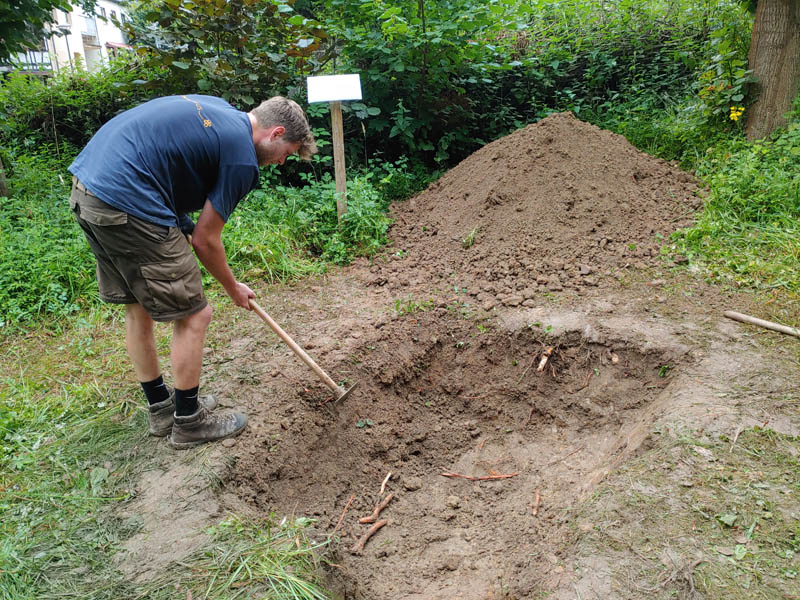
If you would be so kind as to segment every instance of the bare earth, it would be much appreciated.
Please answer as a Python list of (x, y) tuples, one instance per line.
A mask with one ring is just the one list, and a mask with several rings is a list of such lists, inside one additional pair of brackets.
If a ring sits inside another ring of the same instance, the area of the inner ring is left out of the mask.
[[(720, 432), (767, 422), (776, 430), (797, 435), (800, 419), (771, 401), (794, 385), (786, 346), (765, 350), (753, 330), (721, 318), (724, 308), (746, 309), (744, 296), (732, 296), (673, 272), (658, 251), (673, 230), (688, 224), (701, 203), (692, 177), (669, 164), (640, 153), (621, 137), (582, 122), (567, 113), (552, 116), (484, 147), (413, 199), (395, 206), (391, 245), (382, 256), (297, 286), (263, 291), (263, 306), (338, 381), (361, 384), (351, 397), (333, 407), (328, 389), (251, 313), (222, 314), (208, 341), (204, 387), (249, 412), (251, 426), (237, 441), (182, 455), (167, 472), (147, 474), (129, 514), (143, 516), (143, 531), (131, 540), (119, 565), (140, 582), (203, 543), (202, 528), (229, 511), (313, 516), (319, 538), (332, 533), (351, 497), (326, 571), (327, 585), (341, 598), (385, 599), (590, 598), (613, 598), (612, 571), (603, 556), (582, 554), (569, 519), (606, 477), (649, 445), (654, 430), (677, 427)], [(388, 492), (394, 497), (381, 516), (389, 521), (357, 555), (348, 551), (369, 526), (359, 523)], [(209, 462), (225, 484), (220, 495), (196, 478)], [(172, 493), (178, 480), (187, 482), (181, 495)], [(552, 346), (552, 353), (540, 372), (541, 357)], [(391, 471), (383, 497), (380, 485)]]

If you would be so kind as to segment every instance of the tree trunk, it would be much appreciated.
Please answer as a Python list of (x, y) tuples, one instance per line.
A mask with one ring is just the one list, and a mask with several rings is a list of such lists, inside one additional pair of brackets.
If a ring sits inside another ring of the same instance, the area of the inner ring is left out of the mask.
[(750, 108), (747, 121), (747, 137), (751, 140), (765, 137), (786, 123), (783, 115), (791, 110), (792, 104), (800, 86), (800, 0), (759, 0), (756, 11), (749, 55), (749, 65), (759, 81), (758, 88), (759, 95), (755, 104)]

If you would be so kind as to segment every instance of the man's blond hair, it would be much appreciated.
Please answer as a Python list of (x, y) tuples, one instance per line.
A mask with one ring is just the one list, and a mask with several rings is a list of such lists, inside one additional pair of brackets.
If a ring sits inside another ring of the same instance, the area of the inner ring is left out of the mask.
[(262, 102), (258, 107), (254, 108), (251, 112), (260, 127), (267, 128), (275, 126), (282, 126), (286, 129), (283, 137), (284, 141), (301, 143), (297, 153), (302, 160), (309, 160), (317, 151), (317, 146), (310, 128), (307, 117), (301, 107), (296, 102), (284, 97), (276, 96)]

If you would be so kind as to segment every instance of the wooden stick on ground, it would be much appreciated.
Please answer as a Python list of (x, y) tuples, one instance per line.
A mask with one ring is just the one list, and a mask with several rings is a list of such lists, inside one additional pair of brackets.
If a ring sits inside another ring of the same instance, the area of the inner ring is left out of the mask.
[(361, 554), (366, 543), (375, 532), (382, 527), (388, 523), (388, 520), (384, 519), (374, 524), (356, 543), (349, 551), (353, 554)]
[(724, 316), (734, 320), (759, 326), (771, 330), (798, 337), (800, 337), (800, 330), (794, 327), (786, 326), (733, 311), (725, 311)]
[(496, 474), (481, 476), (473, 476), (456, 473), (446, 472), (441, 474), (441, 476), (453, 478), (461, 478), (473, 481), (495, 480), (511, 478), (520, 474), (518, 472), (509, 474)]
[(550, 346), (545, 350), (537, 368), (537, 372), (541, 372), (544, 370), (548, 360), (553, 353), (554, 347)]
[(386, 484), (387, 484), (393, 472), (389, 471), (386, 476), (382, 483), (380, 490), (380, 494), (382, 495), (384, 493)]
[(377, 504), (370, 516), (361, 518), (359, 519), (359, 523), (365, 524), (368, 523), (373, 523), (377, 520), (380, 513), (389, 504), (393, 497), (393, 493), (389, 493), (384, 500)]
[(538, 515), (539, 505), (540, 505), (541, 497), (539, 491), (537, 490), (535, 494), (535, 497), (532, 512), (534, 517)]
[(342, 514), (338, 522), (331, 535), (331, 536), (335, 535), (342, 523), (346, 513), (348, 509), (354, 498), (354, 495), (352, 495), (348, 501), (345, 506)]

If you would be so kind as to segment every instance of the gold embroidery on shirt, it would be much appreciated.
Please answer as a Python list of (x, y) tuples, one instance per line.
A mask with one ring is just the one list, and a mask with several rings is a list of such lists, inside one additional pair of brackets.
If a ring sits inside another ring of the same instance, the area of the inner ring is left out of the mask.
[(192, 103), (196, 106), (198, 116), (203, 124), (204, 127), (207, 128), (212, 127), (212, 121), (206, 117), (203, 113), (203, 109), (201, 105), (197, 102), (191, 99), (184, 95), (180, 96), (188, 101)]

